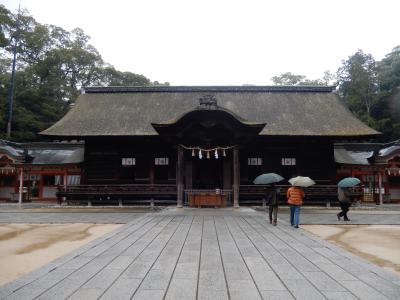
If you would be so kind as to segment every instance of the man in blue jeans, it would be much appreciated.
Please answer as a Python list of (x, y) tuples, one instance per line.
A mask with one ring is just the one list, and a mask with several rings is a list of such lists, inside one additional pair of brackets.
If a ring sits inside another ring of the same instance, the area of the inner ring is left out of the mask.
[(290, 205), (290, 220), (291, 226), (294, 226), (294, 228), (299, 228), (300, 207), (303, 203), (303, 199), (305, 195), (304, 191), (301, 187), (293, 186), (288, 189), (287, 194), (288, 202)]

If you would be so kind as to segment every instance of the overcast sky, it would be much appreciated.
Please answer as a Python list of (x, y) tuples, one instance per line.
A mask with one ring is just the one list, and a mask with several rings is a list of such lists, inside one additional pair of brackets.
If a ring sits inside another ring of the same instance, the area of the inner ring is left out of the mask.
[[(306, 75), (310, 79), (320, 78), (325, 70), (336, 71), (342, 61), (359, 49), (372, 54), (376, 60), (380, 60), (396, 46), (400, 44), (400, 0), (337, 0), (333, 1), (313, 0), (278, 0), (274, 1), (258, 0), (142, 0), (21, 0), (21, 6), (27, 9), (36, 20), (42, 23), (58, 25), (69, 31), (80, 26), (91, 39), (90, 43), (98, 49), (104, 60), (119, 70), (142, 74), (152, 80), (167, 81), (174, 85), (234, 85), (251, 84), (264, 85), (271, 84), (270, 77), (287, 72)], [(16, 11), (19, 0), (0, 0), (9, 9)]]

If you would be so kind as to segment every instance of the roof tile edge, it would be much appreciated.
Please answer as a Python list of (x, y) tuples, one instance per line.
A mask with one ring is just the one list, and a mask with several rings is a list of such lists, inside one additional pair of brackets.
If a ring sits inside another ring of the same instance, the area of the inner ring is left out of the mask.
[(336, 86), (157, 86), (141, 87), (137, 86), (127, 87), (109, 86), (111, 87), (83, 87), (81, 91), (83, 94), (86, 93), (144, 93), (149, 92), (153, 93), (164, 92), (212, 92), (216, 93), (221, 92), (221, 93), (226, 92), (311, 92), (330, 93), (336, 91)]

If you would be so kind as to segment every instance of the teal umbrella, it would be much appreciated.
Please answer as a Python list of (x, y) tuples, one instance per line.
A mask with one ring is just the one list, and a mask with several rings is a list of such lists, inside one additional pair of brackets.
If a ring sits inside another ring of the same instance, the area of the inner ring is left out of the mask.
[(339, 187), (353, 187), (359, 184), (360, 184), (361, 181), (357, 178), (353, 177), (348, 177), (339, 181), (338, 184)]
[(253, 183), (256, 184), (267, 184), (276, 183), (281, 181), (285, 179), (281, 176), (275, 173), (266, 173), (261, 175), (260, 175), (254, 179)]

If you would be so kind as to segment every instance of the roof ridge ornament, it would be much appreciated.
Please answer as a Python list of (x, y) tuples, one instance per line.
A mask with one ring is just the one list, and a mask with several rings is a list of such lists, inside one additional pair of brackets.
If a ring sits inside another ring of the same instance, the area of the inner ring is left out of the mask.
[(202, 95), (199, 99), (199, 108), (202, 109), (210, 109), (208, 110), (214, 109), (218, 109), (217, 100), (215, 96), (213, 95)]

